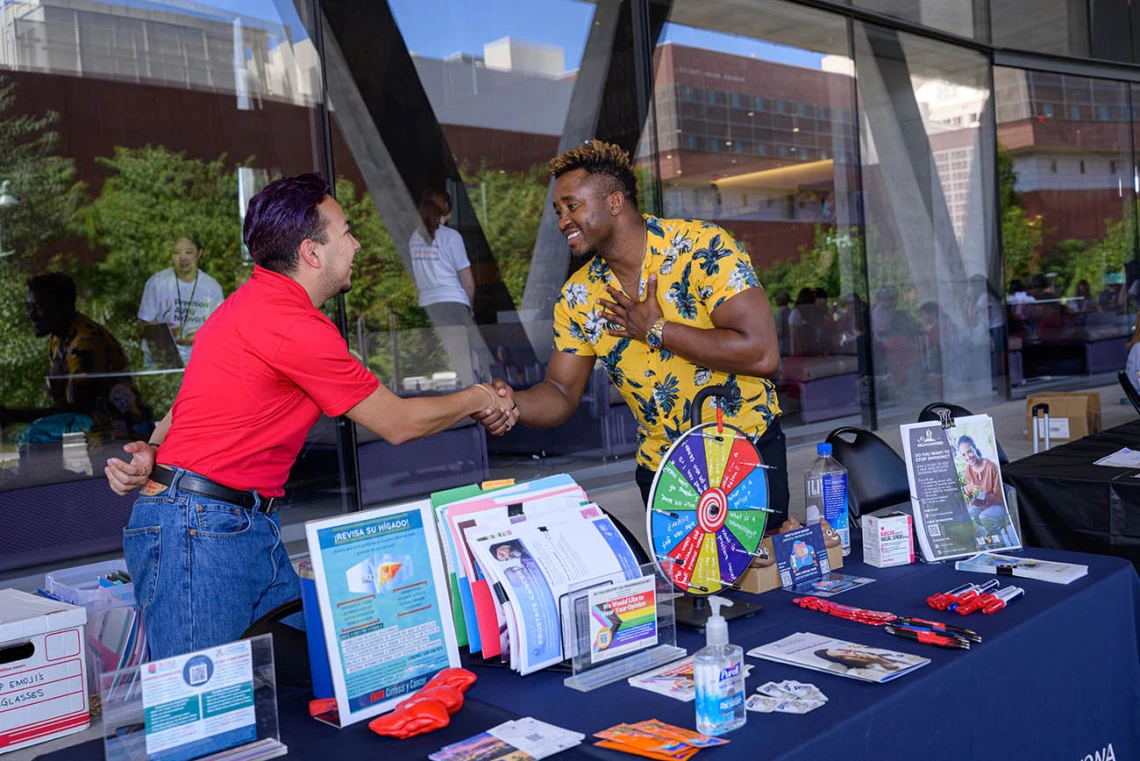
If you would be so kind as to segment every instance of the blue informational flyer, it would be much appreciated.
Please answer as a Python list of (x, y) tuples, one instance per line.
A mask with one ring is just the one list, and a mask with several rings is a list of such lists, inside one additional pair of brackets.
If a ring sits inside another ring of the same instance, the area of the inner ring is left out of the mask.
[(147, 758), (156, 761), (187, 761), (253, 742), (257, 739), (251, 644), (245, 640), (161, 660), (140, 666)]
[(429, 500), (307, 523), (306, 528), (341, 727), (388, 711), (445, 667), (460, 665), (445, 573)]
[(808, 582), (814, 581), (831, 571), (821, 527), (818, 523), (776, 535), (771, 537), (777, 567), (782, 587), (789, 588)]

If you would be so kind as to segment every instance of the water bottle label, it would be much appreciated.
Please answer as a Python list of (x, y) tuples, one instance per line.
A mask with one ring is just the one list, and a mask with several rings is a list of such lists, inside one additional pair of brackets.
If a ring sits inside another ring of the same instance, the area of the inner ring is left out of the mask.
[(843, 547), (850, 547), (850, 537), (848, 517), (847, 473), (827, 474), (822, 477), (822, 496), (824, 508), (824, 517), (839, 536)]

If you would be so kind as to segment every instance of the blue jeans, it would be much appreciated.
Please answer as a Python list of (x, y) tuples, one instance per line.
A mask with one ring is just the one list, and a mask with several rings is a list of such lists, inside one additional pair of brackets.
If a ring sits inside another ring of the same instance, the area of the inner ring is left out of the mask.
[[(184, 470), (175, 467), (174, 485), (155, 495), (137, 497), (130, 520), (124, 531), (124, 554), (149, 641), (152, 660), (236, 641), (254, 621), (278, 606), (300, 597), (300, 585), (280, 537), (279, 518), (180, 490), (177, 482)], [(298, 615), (286, 620), (292, 625)]]

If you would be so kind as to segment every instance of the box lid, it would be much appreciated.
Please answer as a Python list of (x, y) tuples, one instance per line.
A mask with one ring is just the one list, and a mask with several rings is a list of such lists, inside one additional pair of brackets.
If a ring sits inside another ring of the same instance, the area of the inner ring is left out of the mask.
[(25, 639), (38, 635), (86, 624), (86, 611), (83, 607), (60, 602), (14, 589), (2, 589), (0, 593), (0, 643)]

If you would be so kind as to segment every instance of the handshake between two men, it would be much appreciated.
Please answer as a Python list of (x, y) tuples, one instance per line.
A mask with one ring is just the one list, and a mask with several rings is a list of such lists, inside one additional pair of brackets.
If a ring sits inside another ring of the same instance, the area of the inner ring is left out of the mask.
[(497, 403), (488, 409), (470, 416), (480, 422), (491, 436), (500, 436), (511, 430), (521, 417), (521, 411), (518, 406), (515, 393), (512, 387), (500, 378), (495, 378), (491, 384), (498, 398)]

